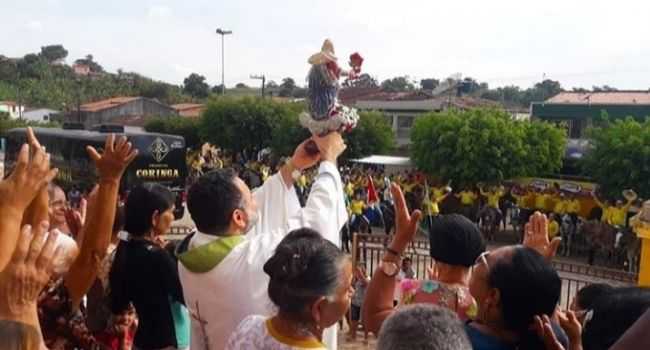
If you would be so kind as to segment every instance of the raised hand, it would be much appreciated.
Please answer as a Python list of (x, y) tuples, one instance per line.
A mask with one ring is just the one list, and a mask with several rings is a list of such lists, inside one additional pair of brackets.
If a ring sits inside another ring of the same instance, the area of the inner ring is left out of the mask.
[[(30, 145), (25, 144), (21, 147), (14, 170), (7, 179), (0, 182), (0, 207), (3, 210), (10, 210), (9, 206), (20, 212), (21, 217), (23, 212), (45, 186), (49, 182), (57, 175), (57, 169), (50, 169), (50, 157), (40, 145), (36, 142), (30, 142)], [(35, 140), (31, 128), (28, 128), (28, 139)], [(30, 160), (30, 148), (33, 154)]]
[(418, 223), (422, 215), (420, 210), (416, 210), (412, 213), (409, 213), (401, 188), (395, 183), (391, 183), (390, 188), (394, 201), (396, 228), (396, 233), (390, 247), (400, 253), (402, 253), (413, 239), (418, 229)]
[(132, 148), (132, 144), (128, 142), (125, 136), (120, 137), (116, 142), (114, 134), (110, 134), (106, 140), (103, 153), (100, 155), (98, 151), (92, 146), (87, 146), (86, 150), (95, 163), (101, 180), (119, 181), (127, 166), (134, 160), (138, 153), (138, 151)]
[(539, 212), (535, 212), (530, 218), (529, 222), (525, 226), (525, 234), (523, 242), (523, 245), (533, 249), (549, 260), (554, 258), (561, 242), (561, 238), (557, 237), (550, 241), (549, 242), (548, 229), (548, 221), (547, 217)]
[(313, 136), (312, 138), (317, 146), (322, 160), (329, 161), (335, 163), (339, 156), (344, 152), (347, 147), (342, 137), (341, 133), (337, 132), (332, 132), (324, 136)]
[[(547, 315), (535, 316), (533, 326), (538, 336), (543, 340), (546, 350), (565, 350), (564, 346), (558, 340), (553, 330), (550, 319)], [(561, 312), (558, 314), (561, 326), (569, 338), (569, 350), (582, 350), (582, 343), (581, 338), (582, 328), (579, 322), (573, 313), (570, 311), (566, 314)]]
[(17, 246), (8, 265), (0, 274), (0, 318), (6, 318), (38, 327), (38, 320), (36, 307), (38, 295), (49, 280), (53, 271), (54, 263), (62, 253), (62, 249), (56, 246), (58, 232), (52, 232), (45, 237), (46, 232), (49, 226), (48, 222), (44, 221), (34, 229), (28, 225), (23, 228), (20, 234)]
[(293, 155), (291, 161), (295, 167), (301, 170), (309, 168), (315, 165), (320, 159), (320, 153), (313, 154), (306, 149), (308, 143), (314, 142), (311, 138), (301, 143), (295, 150)]

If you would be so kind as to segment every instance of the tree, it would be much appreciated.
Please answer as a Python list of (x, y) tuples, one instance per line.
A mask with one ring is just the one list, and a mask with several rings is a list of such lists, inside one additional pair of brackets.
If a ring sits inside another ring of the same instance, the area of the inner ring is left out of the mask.
[(236, 88), (241, 89), (245, 89), (250, 88), (245, 84), (240, 82), (235, 85)]
[(363, 72), (357, 79), (353, 80), (345, 80), (343, 84), (344, 87), (367, 88), (377, 88), (378, 84), (377, 80), (368, 74)]
[(161, 117), (149, 119), (144, 128), (149, 132), (155, 132), (183, 136), (185, 140), (186, 147), (196, 149), (202, 145), (199, 135), (199, 131), (198, 127), (199, 123), (198, 119), (183, 117), (177, 116), (179, 117)]
[(414, 84), (410, 80), (408, 76), (401, 76), (390, 79), (384, 80), (381, 84), (381, 90), (388, 92), (396, 92), (411, 91), (415, 90)]
[(267, 82), (266, 85), (267, 88), (278, 88), (279, 86), (275, 81), (271, 80)]
[(222, 94), (223, 89), (223, 85), (219, 84), (218, 85), (214, 85), (210, 90), (212, 93), (217, 94)]
[(270, 145), (273, 128), (281, 119), (287, 118), (286, 114), (293, 112), (289, 104), (274, 101), (266, 99), (246, 97), (241, 99), (221, 98), (210, 101), (207, 105), (199, 124), (199, 134), (201, 139), (224, 148), (238, 152), (245, 151), (253, 154)]
[(438, 79), (430, 78), (427, 79), (423, 79), (420, 81), (420, 85), (422, 89), (427, 90), (434, 90), (440, 83), (440, 82)]
[(481, 86), (480, 85), (477, 81), (470, 77), (465, 77), (460, 83), (460, 88), (462, 93), (468, 94), (472, 94), (481, 90)]
[(293, 78), (287, 77), (282, 80), (282, 84), (279, 86), (280, 88), (279, 96), (284, 97), (288, 97), (292, 96), (293, 92), (293, 91), (296, 87), (296, 84)]
[(603, 193), (611, 198), (619, 198), (623, 189), (634, 189), (643, 198), (650, 198), (650, 145), (650, 118), (640, 122), (631, 117), (622, 120), (618, 119), (611, 123), (607, 121), (601, 126), (588, 129), (587, 134), (590, 145), (590, 149), (582, 163), (583, 170), (600, 185)]
[(592, 89), (595, 92), (609, 92), (618, 91), (618, 89), (611, 87), (608, 85), (604, 85), (601, 87), (597, 86), (593, 86)]
[(191, 73), (188, 77), (184, 79), (183, 86), (183, 91), (188, 94), (194, 98), (206, 98), (209, 93), (209, 85), (205, 82), (206, 78), (203, 76), (196, 73)]
[(49, 45), (41, 47), (41, 51), (40, 55), (48, 62), (51, 63), (64, 60), (68, 56), (68, 51), (61, 45)]
[(430, 114), (416, 119), (411, 134), (411, 144), (412, 157), (417, 167), (446, 181), (451, 180), (462, 186), (481, 182), (495, 184), (514, 177), (552, 174), (560, 168), (566, 142), (564, 131), (550, 124), (539, 122), (522, 122), (513, 120), (506, 111), (497, 109), (475, 109), (466, 111), (452, 110)]
[(382, 113), (378, 112), (361, 112), (357, 127), (351, 131), (348, 135), (344, 135), (346, 140), (347, 148), (344, 156), (349, 159), (360, 158), (374, 154), (385, 154), (395, 147), (395, 143), (394, 134), (391, 126), (387, 121)]

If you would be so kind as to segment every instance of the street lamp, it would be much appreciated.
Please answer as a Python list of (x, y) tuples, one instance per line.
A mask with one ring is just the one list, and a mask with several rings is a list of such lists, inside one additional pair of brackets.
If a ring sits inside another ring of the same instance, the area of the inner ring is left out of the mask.
[(265, 95), (265, 75), (251, 75), (250, 78), (253, 79), (261, 80), (262, 82), (262, 84), (261, 95), (263, 99)]
[(220, 28), (219, 27), (216, 31), (217, 34), (221, 35), (222, 51), (221, 49), (222, 57), (222, 95), (225, 95), (225, 69), (224, 60), (225, 62), (224, 55), (224, 36), (227, 35), (231, 35), (232, 31), (228, 30), (224, 30)]

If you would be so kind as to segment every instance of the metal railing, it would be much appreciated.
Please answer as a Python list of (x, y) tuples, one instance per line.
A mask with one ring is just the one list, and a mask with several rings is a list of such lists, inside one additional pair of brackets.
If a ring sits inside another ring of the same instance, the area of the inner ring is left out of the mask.
[[(555, 260), (552, 264), (560, 276), (562, 283), (560, 306), (564, 309), (568, 309), (573, 298), (582, 287), (597, 282), (611, 283), (619, 286), (636, 284), (637, 275), (623, 271), (588, 265), (562, 260)], [(354, 234), (351, 254), (354, 264), (361, 262), (370, 274), (377, 268), (386, 247), (392, 237), (385, 235)], [(418, 239), (411, 243), (402, 256), (411, 258), (412, 266), (416, 273), (417, 278), (421, 279), (428, 276), (428, 270), (432, 264), (432, 260), (429, 254), (429, 244), (428, 240)]]

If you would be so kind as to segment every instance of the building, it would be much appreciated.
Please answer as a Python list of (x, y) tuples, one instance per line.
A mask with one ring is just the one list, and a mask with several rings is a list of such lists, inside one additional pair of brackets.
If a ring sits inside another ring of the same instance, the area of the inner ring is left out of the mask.
[(54, 117), (61, 112), (56, 110), (45, 108), (35, 108), (31, 109), (27, 108), (23, 114), (23, 118), (26, 120), (38, 122), (47, 122), (51, 121), (53, 117)]
[(597, 119), (606, 114), (611, 119), (624, 118), (630, 116), (639, 119), (650, 117), (650, 91), (609, 91), (605, 92), (563, 92), (543, 102), (536, 102), (531, 104), (531, 119), (536, 120), (542, 120), (555, 123), (567, 130), (568, 140), (565, 157), (563, 173), (568, 174), (578, 173), (579, 169), (577, 161), (583, 157), (588, 148), (588, 143), (585, 136), (585, 130)]
[(76, 63), (72, 66), (73, 71), (76, 75), (87, 76), (91, 74), (91, 70), (89, 65)]
[(205, 108), (205, 104), (183, 103), (177, 104), (170, 106), (175, 110), (178, 115), (185, 117), (194, 118), (198, 118), (201, 114)]
[(384, 92), (377, 88), (353, 88), (341, 90), (339, 97), (342, 103), (356, 108), (360, 110), (370, 110), (379, 111), (383, 113), (392, 127), (398, 147), (408, 146), (410, 142), (410, 131), (416, 118), (427, 113), (442, 111), (449, 108), (465, 109), (481, 107), (496, 107), (500, 106), (495, 102), (468, 96), (458, 96), (452, 89), (451, 94), (433, 96), (428, 92), (423, 91), (403, 92)]
[(164, 104), (156, 100), (142, 97), (116, 97), (108, 99), (80, 105), (80, 111), (70, 111), (64, 118), (65, 122), (83, 123), (87, 128), (100, 124), (117, 124), (121, 125), (142, 127), (150, 117), (167, 117), (177, 115), (176, 111), (171, 107)]
[(25, 109), (26, 108), (22, 105), (17, 104), (15, 101), (0, 101), (0, 112), (4, 112), (8, 113), (10, 118), (12, 119), (16, 119), (20, 118)]

